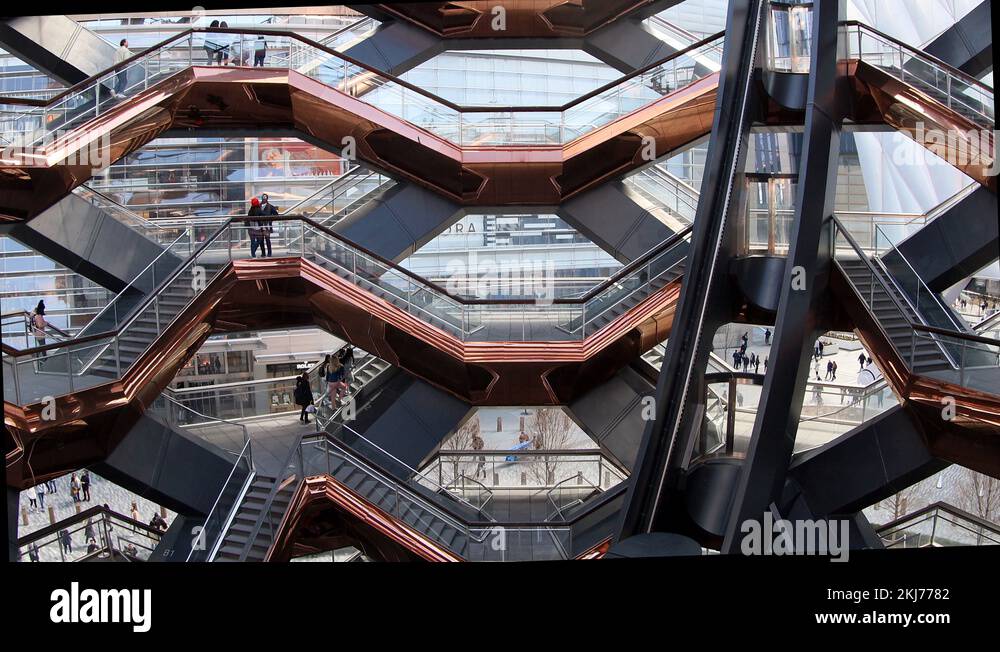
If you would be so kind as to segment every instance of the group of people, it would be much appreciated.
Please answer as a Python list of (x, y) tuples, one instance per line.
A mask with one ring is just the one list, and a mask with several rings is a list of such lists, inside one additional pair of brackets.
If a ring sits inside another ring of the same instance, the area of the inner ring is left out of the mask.
[[(239, 34), (219, 33), (208, 33), (205, 39), (204, 45), (209, 65), (229, 66), (227, 65), (245, 66), (250, 65), (250, 53), (253, 52), (253, 67), (264, 67), (268, 46), (264, 35), (258, 35), (253, 41), (248, 41)], [(208, 28), (229, 29), (228, 23), (224, 21), (213, 20)]]
[[(335, 354), (326, 355), (319, 372), (327, 386), (327, 399), (331, 407), (339, 408), (343, 399), (349, 394), (349, 384), (352, 379), (352, 372), (355, 362), (354, 347), (348, 344)], [(299, 420), (303, 423), (309, 423), (309, 414), (315, 413), (315, 400), (309, 380), (308, 372), (304, 372), (297, 380), (294, 392), (295, 401), (301, 408)]]
[(89, 475), (89, 471), (85, 470), (79, 479), (75, 473), (71, 474), (70, 485), (71, 495), (75, 503), (82, 502), (89, 502), (91, 499), (90, 491), (91, 479)]
[(279, 215), (276, 207), (270, 203), (268, 194), (264, 193), (260, 198), (255, 197), (251, 198), (251, 205), (246, 216), (253, 218), (249, 222), (249, 229), (251, 252), (251, 257), (255, 257), (258, 247), (261, 252), (261, 257), (272, 257), (272, 249), (271, 236), (273, 229), (271, 224), (273, 217)]
[[(766, 374), (768, 363), (767, 355), (762, 361), (759, 355), (754, 352), (747, 353), (749, 341), (749, 332), (745, 332), (741, 337), (741, 344), (739, 348), (734, 350), (732, 356), (734, 369), (738, 371), (742, 368), (743, 372), (748, 372), (751, 368), (755, 374), (760, 374), (760, 366), (762, 362)], [(769, 345), (770, 335), (770, 330), (765, 330), (765, 340)]]

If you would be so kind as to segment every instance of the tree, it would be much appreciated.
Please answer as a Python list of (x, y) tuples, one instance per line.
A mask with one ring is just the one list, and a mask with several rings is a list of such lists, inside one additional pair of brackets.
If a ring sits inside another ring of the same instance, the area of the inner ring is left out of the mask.
[(1000, 523), (1000, 480), (980, 473), (970, 471), (964, 474), (960, 482), (961, 507), (967, 511), (994, 523)]
[[(477, 414), (473, 414), (469, 419), (464, 422), (442, 448), (447, 450), (468, 451), (473, 448), (473, 440), (480, 435), (480, 422)], [(451, 462), (452, 468), (451, 481), (457, 480), (463, 474), (471, 474), (474, 470), (474, 462), (465, 462), (465, 457), (454, 455)]]
[[(538, 408), (525, 425), (525, 431), (531, 438), (532, 446), (535, 450), (548, 451), (566, 450), (569, 446), (573, 424), (567, 415), (559, 408)], [(558, 458), (546, 456), (539, 456), (532, 458), (541, 463), (530, 464), (530, 470), (542, 484), (551, 484), (564, 478), (555, 478)]]

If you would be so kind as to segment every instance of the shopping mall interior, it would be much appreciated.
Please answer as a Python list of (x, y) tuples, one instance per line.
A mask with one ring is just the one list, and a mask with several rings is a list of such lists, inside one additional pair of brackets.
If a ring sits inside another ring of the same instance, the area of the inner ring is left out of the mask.
[(1000, 277), (990, 0), (602, 0), (459, 0), (439, 2), (11, 17), (0, 24), (0, 285), (9, 562), (201, 562), (540, 561), (741, 554), (745, 523), (774, 519), (845, 525), (851, 550), (1000, 545)]

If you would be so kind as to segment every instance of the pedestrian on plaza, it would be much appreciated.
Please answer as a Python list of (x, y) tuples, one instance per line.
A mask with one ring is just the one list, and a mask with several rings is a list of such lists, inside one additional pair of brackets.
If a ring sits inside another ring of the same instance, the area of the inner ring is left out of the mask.
[(34, 488), (31, 488), (25, 491), (29, 501), (29, 509), (33, 510), (38, 508), (37, 498), (36, 493)]
[(872, 365), (873, 361), (872, 357), (868, 356), (867, 359), (866, 366), (868, 366)]
[(40, 558), (39, 554), (39, 550), (37, 542), (32, 542), (29, 547), (28, 554), (31, 562), (39, 562)]
[(294, 396), (296, 404), (301, 406), (301, 410), (299, 420), (303, 423), (309, 423), (309, 420), (307, 408), (312, 405), (314, 400), (308, 376), (308, 372), (304, 372), (296, 381), (296, 385), (294, 391)]
[(153, 516), (149, 522), (149, 526), (154, 529), (158, 530), (162, 532), (167, 529), (167, 523), (165, 519), (158, 513), (154, 512)]
[(764, 362), (765, 374), (767, 373), (768, 368), (769, 356), (765, 356)]
[(260, 235), (260, 227), (259, 218), (261, 214), (260, 200), (256, 197), (252, 197), (247, 216), (251, 218), (248, 222), (250, 241), (251, 257), (255, 259), (257, 247), (261, 247), (263, 257), (263, 244)]
[(40, 484), (35, 486), (35, 493), (39, 504), (39, 508), (45, 510), (45, 491), (42, 484)]
[[(115, 97), (120, 97), (124, 94), (127, 87), (127, 67), (123, 66), (116, 71), (114, 89), (113, 93)], [(128, 47), (128, 41), (125, 39), (121, 39), (119, 47), (115, 50), (114, 57), (114, 65), (117, 66), (123, 63), (130, 58), (132, 54)]]
[(866, 361), (866, 356), (864, 352), (860, 353), (858, 359), (860, 366), (861, 370), (865, 369)]
[(64, 528), (60, 530), (58, 535), (63, 551), (68, 553), (72, 553), (72, 542), (70, 534), (68, 530)]
[(81, 484), (74, 471), (71, 476), (70, 485), (70, 490), (72, 498), (74, 503), (79, 503), (81, 499)]
[(759, 356), (755, 356), (754, 365), (754, 373), (759, 375), (760, 360)]
[(837, 365), (836, 361), (832, 361), (832, 380), (836, 382)]
[(826, 367), (826, 373), (824, 379), (826, 380), (830, 380), (832, 375), (832, 369), (833, 365), (832, 361), (828, 361)]
[(765, 329), (765, 345), (770, 345), (771, 333), (770, 329)]
[(743, 366), (743, 371), (747, 373), (749, 365), (750, 360), (749, 356), (744, 355), (742, 360)]
[(81, 478), (82, 500), (88, 502), (91, 500), (90, 489), (91, 483), (91, 479), (89, 474), (89, 470), (85, 469)]
[(131, 518), (136, 521), (140, 521), (140, 514), (136, 501), (132, 501), (130, 510)]
[(47, 493), (57, 493), (58, 487), (55, 479), (50, 479), (45, 482)]
[[(478, 463), (475, 474), (476, 478), (481, 477), (485, 479), (486, 477), (485, 460), (485, 456), (480, 455), (476, 458)], [(473, 436), (471, 444), (473, 450), (478, 451), (482, 451), (485, 446), (485, 442), (477, 431)]]
[(88, 538), (88, 542), (87, 551), (88, 554), (92, 554), (98, 551), (98, 546), (95, 539), (91, 537), (92, 538)]
[(92, 521), (92, 519), (88, 518), (85, 527), (85, 538), (89, 540), (96, 537), (94, 527)]

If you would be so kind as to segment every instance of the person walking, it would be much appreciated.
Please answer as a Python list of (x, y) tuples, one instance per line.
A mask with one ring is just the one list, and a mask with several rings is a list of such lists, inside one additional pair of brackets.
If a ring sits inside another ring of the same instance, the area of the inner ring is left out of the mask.
[(865, 368), (866, 362), (866, 356), (864, 352), (863, 352), (859, 355), (858, 359), (861, 371)]
[(760, 360), (759, 356), (756, 356), (754, 362), (754, 373), (759, 375)]
[(29, 509), (33, 510), (38, 508), (36, 489), (32, 488), (25, 491), (29, 502)]
[[(45, 307), (44, 300), (40, 300), (31, 314), (29, 318), (32, 334), (35, 339), (36, 347), (42, 347), (46, 345), (46, 333), (45, 329), (50, 325), (45, 318)], [(44, 367), (44, 359), (47, 355), (47, 351), (43, 351), (39, 355), (38, 365), (40, 369)]]
[[(128, 74), (127, 67), (123, 66), (117, 70), (115, 77), (114, 92), (114, 97), (122, 97), (127, 89), (127, 80)], [(114, 65), (122, 64), (132, 56), (132, 54), (128, 47), (128, 43), (127, 39), (121, 39), (119, 47), (115, 50), (114, 57)]]
[(135, 501), (131, 503), (130, 513), (131, 517), (134, 521), (140, 521), (140, 514), (139, 510)]
[(332, 356), (326, 371), (326, 380), (328, 384), (328, 397), (331, 406), (339, 407), (342, 393), (344, 390), (344, 370), (342, 364), (337, 356)]
[(354, 353), (354, 349), (352, 345), (348, 344), (339, 352), (338, 357), (344, 369), (345, 382), (349, 383), (353, 380), (352, 376), (352, 372), (355, 362)]
[(765, 329), (765, 345), (770, 346), (771, 332), (769, 329)]
[(301, 406), (301, 410), (299, 420), (303, 423), (310, 423), (307, 409), (314, 401), (308, 376), (308, 372), (304, 372), (301, 376), (297, 378), (294, 393), (294, 398), (297, 405)]
[(59, 538), (61, 545), (63, 551), (67, 553), (72, 553), (72, 542), (70, 534), (68, 530), (64, 528), (59, 531)]
[[(476, 478), (486, 478), (485, 457), (484, 455), (477, 455), (477, 466), (475, 474)], [(477, 431), (473, 436), (471, 444), (474, 451), (482, 451), (485, 446), (485, 442)]]
[(837, 364), (836, 361), (831, 361), (832, 366), (831, 371), (831, 380), (836, 381)]
[(35, 493), (39, 504), (39, 508), (43, 510), (45, 509), (45, 491), (42, 484), (40, 484), (35, 486)]
[(831, 362), (833, 361), (828, 361), (826, 367), (826, 373), (824, 377), (824, 380), (831, 380), (833, 363)]
[(255, 259), (258, 246), (262, 249), (263, 256), (263, 247), (260, 235), (259, 217), (261, 214), (260, 200), (256, 197), (251, 198), (251, 205), (246, 215), (251, 218), (248, 222), (250, 242), (251, 257)]
[(260, 206), (262, 219), (260, 220), (261, 230), (261, 237), (263, 242), (262, 249), (266, 246), (266, 256), (271, 258), (272, 254), (271, 235), (273, 232), (272, 222), (274, 217), (278, 215), (277, 208), (269, 202), (269, 196), (265, 192), (261, 197), (261, 204)]

